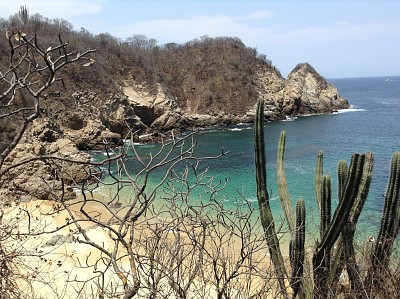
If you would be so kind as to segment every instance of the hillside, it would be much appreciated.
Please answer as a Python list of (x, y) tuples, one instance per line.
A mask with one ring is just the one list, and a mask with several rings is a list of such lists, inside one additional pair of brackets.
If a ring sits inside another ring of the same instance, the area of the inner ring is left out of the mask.
[[(81, 52), (87, 49), (97, 49), (92, 58), (96, 61), (91, 67), (85, 68), (78, 65), (72, 65), (64, 70), (63, 77), (64, 86), (57, 83), (45, 92), (43, 105), (46, 117), (53, 121), (82, 148), (92, 148), (97, 141), (95, 137), (87, 135), (89, 131), (107, 131), (108, 136), (123, 138), (128, 131), (128, 127), (139, 134), (157, 131), (165, 131), (175, 128), (183, 129), (216, 124), (230, 124), (253, 121), (255, 103), (260, 98), (266, 98), (266, 119), (271, 120), (282, 119), (288, 116), (305, 114), (328, 113), (349, 106), (347, 101), (341, 97), (335, 87), (330, 84), (307, 63), (297, 65), (286, 80), (279, 71), (265, 55), (258, 53), (256, 49), (245, 46), (239, 38), (231, 37), (210, 38), (206, 36), (181, 44), (172, 43), (160, 45), (154, 40), (141, 35), (135, 35), (125, 40), (121, 40), (106, 33), (94, 35), (84, 29), (76, 31), (68, 21), (57, 19), (49, 19), (37, 14), (27, 16), (23, 21), (18, 13), (6, 20), (0, 18), (0, 25), (8, 30), (21, 30), (31, 37), (36, 32), (43, 48), (57, 44), (59, 32), (63, 41), (68, 41), (70, 50)], [(4, 70), (8, 63), (9, 46), (3, 35), (3, 40), (0, 44), (0, 67)], [(2, 122), (0, 132), (4, 140), (12, 138), (13, 124)], [(0, 82), (0, 92), (5, 88)]]

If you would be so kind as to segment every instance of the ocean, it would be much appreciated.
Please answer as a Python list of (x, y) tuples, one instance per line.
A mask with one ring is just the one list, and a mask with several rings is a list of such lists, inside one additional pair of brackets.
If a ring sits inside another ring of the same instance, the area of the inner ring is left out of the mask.
[[(327, 80), (338, 88), (339, 93), (349, 101), (351, 108), (327, 115), (300, 116), (295, 119), (266, 123), (265, 130), (268, 191), (271, 198), (271, 206), (275, 219), (280, 220), (282, 215), (278, 194), (275, 172), (275, 164), (278, 140), (281, 131), (286, 130), (285, 170), (293, 206), (299, 197), (305, 198), (309, 226), (308, 231), (318, 231), (318, 215), (314, 189), (315, 164), (318, 151), (322, 150), (324, 154), (324, 173), (331, 175), (332, 181), (333, 206), (337, 204), (337, 164), (342, 158), (350, 163), (352, 153), (374, 153), (374, 170), (369, 195), (359, 221), (360, 235), (377, 235), (384, 202), (384, 195), (390, 172), (390, 161), (393, 153), (400, 150), (400, 76), (388, 77), (333, 79)], [(217, 159), (207, 160), (201, 163), (199, 170), (207, 170), (207, 175), (213, 178), (212, 183), (226, 183), (225, 188), (212, 194), (218, 200), (223, 200), (226, 207), (233, 209), (245, 199), (257, 208), (255, 177), (253, 124), (242, 124), (235, 126), (214, 127), (195, 133), (194, 138), (197, 144), (194, 150), (198, 157), (208, 157), (219, 154), (223, 150), (227, 154)], [(159, 144), (134, 145), (139, 153), (145, 157), (154, 156), (160, 148)], [(163, 174), (163, 170), (155, 172), (150, 178), (149, 191), (156, 186)], [(136, 160), (128, 164), (128, 172), (135, 174), (140, 167)], [(203, 199), (212, 195), (199, 187), (196, 194)], [(104, 159), (104, 153), (92, 152), (94, 160)], [(98, 192), (109, 193), (104, 186), (99, 188)], [(125, 192), (126, 196), (131, 195), (128, 187)], [(159, 201), (165, 195), (159, 192)], [(177, 166), (177, 172), (183, 169)]]

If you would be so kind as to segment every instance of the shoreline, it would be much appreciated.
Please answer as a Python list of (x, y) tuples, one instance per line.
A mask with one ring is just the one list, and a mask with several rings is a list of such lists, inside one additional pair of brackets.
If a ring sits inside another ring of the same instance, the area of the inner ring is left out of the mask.
[[(165, 138), (170, 139), (172, 135), (176, 130), (180, 134), (174, 134), (175, 137), (185, 134), (189, 134), (192, 132), (205, 132), (214, 130), (223, 131), (225, 128), (241, 126), (253, 126), (254, 122), (254, 116), (248, 119), (250, 120), (245, 122), (240, 120), (232, 122), (216, 121), (215, 123), (205, 124), (193, 126), (175, 127), (171, 127), (170, 129), (161, 129), (155, 128), (151, 131), (144, 134), (140, 135), (132, 141), (138, 145), (153, 144), (158, 144), (162, 142)], [(353, 105), (349, 104), (349, 107), (330, 111), (328, 112), (318, 112), (309, 114), (305, 114), (285, 115), (281, 117), (272, 119), (266, 119), (266, 123), (294, 121), (299, 118), (330, 115), (355, 111)], [(121, 138), (120, 140), (123, 142), (128, 139)]]

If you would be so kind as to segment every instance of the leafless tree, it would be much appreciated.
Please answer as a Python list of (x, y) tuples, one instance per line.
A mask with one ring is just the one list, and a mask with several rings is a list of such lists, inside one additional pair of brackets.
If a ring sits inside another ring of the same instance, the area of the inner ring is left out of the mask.
[[(85, 66), (93, 62), (89, 56), (95, 50), (88, 50), (82, 53), (71, 52), (59, 34), (57, 46), (47, 47), (40, 43), (36, 35), (29, 37), (21, 30), (10, 31), (8, 27), (2, 39), (4, 43), (9, 45), (9, 54), (8, 63), (0, 67), (0, 132), (1, 136), (0, 153), (0, 186), (6, 186), (9, 182), (3, 176), (12, 168), (20, 165), (8, 165), (4, 167), (6, 159), (18, 144), (32, 122), (41, 116), (42, 110), (41, 102), (43, 92), (58, 81), (62, 81), (59, 72), (65, 65), (83, 62)], [(1, 288), (0, 293), (8, 298), (20, 298), (20, 278), (28, 286), (33, 275), (38, 272), (42, 259), (42, 254), (39, 249), (32, 252), (27, 250), (28, 239), (29, 234), (35, 235), (35, 220), (33, 216), (34, 211), (25, 209), (20, 206), (15, 206), (15, 202), (2, 197), (0, 209), (0, 240)], [(29, 19), (28, 9), (22, 6), (19, 14), (24, 27)], [(44, 158), (39, 156), (31, 160), (38, 160)], [(28, 257), (33, 257), (26, 263)], [(22, 223), (27, 225), (24, 229)], [(39, 263), (33, 267), (33, 263)]]
[[(51, 164), (60, 173), (64, 172), (66, 163), (90, 164), (85, 181), (79, 182), (80, 196), (74, 199), (68, 199), (65, 192), (52, 192), (47, 199), (8, 203), (1, 208), (1, 234), (0, 256), (3, 293), (12, 298), (41, 298), (45, 293), (48, 298), (131, 298), (135, 297), (164, 298), (262, 298), (273, 291), (276, 283), (268, 266), (267, 247), (252, 206), (240, 195), (237, 209), (231, 210), (224, 205), (226, 198), (221, 197), (226, 181), (218, 181), (208, 174), (207, 162), (226, 154), (222, 152), (209, 157), (197, 156), (195, 134), (171, 138), (162, 142), (156, 149), (144, 152), (133, 141), (133, 137), (123, 147), (111, 149), (105, 144), (106, 159), (98, 162), (81, 161), (54, 155), (40, 155), (27, 158), (17, 163), (6, 160), (34, 120), (42, 117), (42, 93), (56, 82), (64, 83), (58, 71), (68, 64), (84, 62), (83, 67), (94, 63), (89, 55), (93, 50), (77, 53), (68, 51), (68, 44), (59, 36), (58, 45), (44, 49), (36, 35), (29, 39), (23, 31), (7, 32), (10, 54), (9, 67), (0, 71), (0, 121), (20, 120), (12, 135), (11, 142), (3, 144), (0, 154), (0, 174), (3, 184), (7, 184), (6, 173), (39, 160)], [(60, 175), (61, 187), (68, 188), (65, 176)], [(102, 196), (99, 189), (108, 194)]]
[(61, 77), (57, 76), (61, 69), (69, 64), (84, 62), (83, 66), (88, 66), (94, 62), (88, 55), (96, 50), (88, 50), (82, 53), (77, 53), (68, 49), (68, 44), (63, 41), (60, 35), (58, 37), (58, 45), (53, 47), (44, 48), (40, 43), (36, 34), (32, 38), (27, 38), (26, 34), (22, 31), (8, 31), (6, 28), (6, 35), (9, 46), (10, 58), (8, 68), (0, 70), (1, 93), (0, 94), (0, 121), (9, 120), (13, 116), (19, 116), (22, 120), (19, 126), (15, 130), (14, 136), (11, 142), (7, 144), (2, 144), (0, 155), (0, 170), (3, 165), (5, 159), (20, 141), (28, 126), (33, 120), (38, 118), (42, 114), (41, 97), (43, 92), (56, 82), (63, 82)]

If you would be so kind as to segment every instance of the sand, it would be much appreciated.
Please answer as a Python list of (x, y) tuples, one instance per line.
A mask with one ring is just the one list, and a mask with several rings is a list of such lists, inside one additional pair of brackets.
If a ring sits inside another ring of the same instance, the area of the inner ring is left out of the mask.
[[(121, 282), (111, 265), (105, 265), (103, 261), (104, 253), (90, 245), (78, 241), (84, 239), (74, 223), (70, 224), (71, 215), (58, 204), (50, 201), (33, 200), (10, 208), (7, 214), (8, 219), (14, 219), (18, 216), (18, 229), (21, 235), (21, 240), (14, 240), (19, 252), (30, 252), (35, 255), (19, 257), (19, 273), (28, 279), (19, 279), (18, 284), (28, 295), (33, 293), (38, 298), (98, 298), (98, 284), (104, 283), (106, 288), (114, 290), (116, 294), (108, 294), (107, 298), (119, 298), (122, 291)], [(158, 285), (168, 294), (171, 290), (168, 276), (185, 285), (187, 280), (181, 278), (194, 276), (191, 286), (192, 292), (191, 298), (216, 298), (215, 274), (219, 273), (223, 279), (225, 270), (229, 274), (237, 270), (238, 277), (232, 280), (229, 289), (232, 294), (240, 292), (249, 295), (262, 288), (268, 288), (272, 299), (276, 297), (276, 280), (270, 279), (274, 274), (269, 262), (268, 249), (261, 235), (252, 235), (245, 237), (246, 242), (255, 242), (250, 245), (243, 243), (241, 238), (228, 234), (225, 227), (213, 228), (213, 233), (205, 238), (203, 257), (218, 256), (217, 273), (212, 267), (196, 264), (199, 260), (191, 239), (195, 235), (201, 241), (201, 230), (181, 224), (174, 226), (172, 219), (152, 217), (142, 217), (135, 226), (134, 243), (135, 267), (146, 281), (150, 272), (150, 266), (144, 262), (138, 265), (138, 260), (149, 261), (142, 256), (148, 256), (151, 248), (151, 244), (155, 239), (155, 231), (161, 235), (156, 253), (166, 269), (159, 269), (157, 275), (161, 275)], [(121, 245), (113, 239), (114, 235), (107, 229), (89, 221), (81, 221), (86, 218), (79, 213), (83, 197), (79, 196), (76, 200), (68, 202), (71, 212), (84, 230), (88, 238), (101, 248), (120, 257), (117, 265), (128, 272), (133, 272), (128, 258), (122, 256), (128, 252)], [(91, 216), (104, 223), (111, 219), (111, 212), (101, 203), (103, 199), (97, 195), (100, 202), (91, 201), (85, 204), (84, 211), (90, 211)], [(238, 262), (246, 251), (247, 246), (253, 246), (251, 256), (244, 258), (243, 263)], [(174, 246), (179, 243), (188, 245), (187, 249), (173, 251)], [(142, 289), (139, 297), (146, 298), (150, 290)], [(287, 242), (283, 242), (282, 252), (288, 253)], [(181, 263), (177, 256), (187, 254), (187, 258)], [(118, 230), (117, 224), (108, 224), (109, 228)], [(128, 276), (128, 280), (132, 282), (132, 276)], [(29, 232), (32, 236), (24, 237)], [(233, 221), (232, 225), (240, 224)], [(149, 283), (143, 282), (142, 286)], [(253, 273), (250, 278), (249, 273)]]

